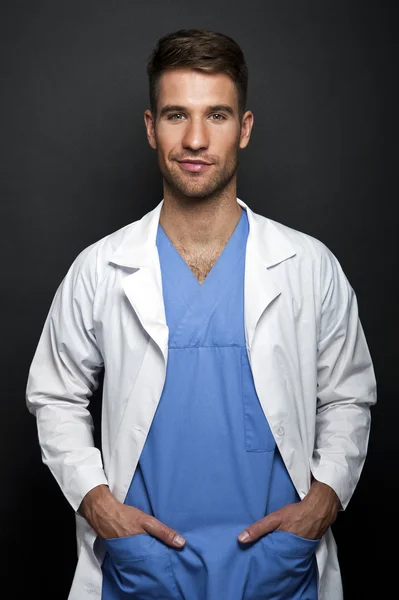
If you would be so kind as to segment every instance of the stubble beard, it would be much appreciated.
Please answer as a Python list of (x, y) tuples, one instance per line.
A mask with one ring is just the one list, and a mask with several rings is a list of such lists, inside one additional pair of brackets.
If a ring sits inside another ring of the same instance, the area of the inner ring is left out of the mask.
[(173, 195), (195, 199), (205, 199), (221, 195), (235, 176), (238, 168), (239, 160), (239, 151), (238, 147), (235, 153), (220, 171), (215, 164), (210, 168), (216, 171), (209, 177), (206, 172), (201, 173), (189, 172), (183, 173), (175, 161), (173, 170), (168, 168), (158, 158), (158, 162), (165, 184)]

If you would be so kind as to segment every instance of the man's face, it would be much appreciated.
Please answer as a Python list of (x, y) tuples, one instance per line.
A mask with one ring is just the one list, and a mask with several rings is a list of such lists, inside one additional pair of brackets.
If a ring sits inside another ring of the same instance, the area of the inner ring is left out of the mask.
[(221, 192), (235, 176), (238, 164), (239, 149), (247, 145), (252, 124), (252, 113), (247, 112), (240, 123), (238, 112), (238, 98), (236, 89), (231, 78), (224, 74), (207, 74), (186, 69), (167, 71), (160, 76), (156, 119), (155, 124), (150, 112), (146, 110), (145, 119), (150, 145), (157, 150), (158, 163), (166, 184), (172, 193), (194, 198), (205, 198)]

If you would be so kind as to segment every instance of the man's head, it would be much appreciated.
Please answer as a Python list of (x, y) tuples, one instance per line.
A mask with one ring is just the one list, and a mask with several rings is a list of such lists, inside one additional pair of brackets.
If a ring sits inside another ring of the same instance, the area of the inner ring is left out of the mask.
[[(151, 111), (147, 110), (144, 115), (149, 143), (157, 151), (159, 164), (166, 189), (173, 194), (187, 197), (202, 198), (218, 195), (229, 186), (235, 185), (239, 149), (248, 144), (254, 117), (250, 111), (245, 111), (247, 91), (248, 71), (242, 51), (233, 39), (220, 33), (195, 29), (177, 31), (161, 38), (150, 56), (147, 69), (149, 80)], [(207, 165), (189, 167), (184, 161), (204, 161)]]

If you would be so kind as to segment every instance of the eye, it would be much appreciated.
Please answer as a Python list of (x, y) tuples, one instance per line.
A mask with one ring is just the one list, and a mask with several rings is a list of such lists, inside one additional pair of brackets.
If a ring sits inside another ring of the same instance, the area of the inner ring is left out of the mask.
[(172, 114), (168, 116), (168, 120), (182, 120), (180, 119), (175, 119), (175, 117), (180, 117), (184, 116), (180, 113), (175, 113), (173, 114)]
[(215, 113), (210, 116), (215, 117), (219, 117), (216, 119), (213, 120), (225, 120), (225, 116), (222, 115), (218, 113)]

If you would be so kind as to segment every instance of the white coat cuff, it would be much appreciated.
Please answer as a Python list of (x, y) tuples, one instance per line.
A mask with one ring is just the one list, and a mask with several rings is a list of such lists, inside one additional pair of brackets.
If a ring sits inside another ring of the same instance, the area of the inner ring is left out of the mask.
[(80, 467), (76, 472), (74, 479), (72, 479), (65, 493), (67, 499), (75, 511), (77, 512), (82, 501), (85, 496), (90, 490), (99, 485), (109, 485), (103, 469), (100, 467), (92, 467)]
[(313, 475), (316, 480), (322, 483), (329, 485), (336, 493), (341, 503), (342, 510), (345, 510), (348, 504), (353, 492), (341, 472), (324, 465), (325, 466), (319, 466), (311, 469)]

